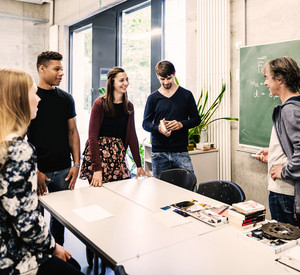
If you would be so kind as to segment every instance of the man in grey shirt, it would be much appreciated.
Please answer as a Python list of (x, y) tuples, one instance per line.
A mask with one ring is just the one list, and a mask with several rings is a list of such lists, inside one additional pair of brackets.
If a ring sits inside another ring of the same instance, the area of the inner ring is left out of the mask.
[(289, 57), (280, 57), (266, 63), (262, 69), (265, 79), (264, 83), (268, 88), (272, 96), (277, 96), (281, 99), (282, 104), (275, 107), (273, 113), (273, 127), (269, 147), (259, 150), (257, 159), (268, 164), (268, 190), (270, 191), (269, 198), (269, 206), (272, 218), (280, 222), (287, 223), (294, 225), (299, 226), (300, 212), (300, 116), (300, 98), (299, 94), (300, 82), (300, 70), (295, 61)]

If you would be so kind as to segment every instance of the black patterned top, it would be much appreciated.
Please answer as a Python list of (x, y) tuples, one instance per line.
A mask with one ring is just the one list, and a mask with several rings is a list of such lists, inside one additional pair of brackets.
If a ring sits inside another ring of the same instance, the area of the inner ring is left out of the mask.
[(36, 160), (36, 153), (34, 147), (20, 137), (15, 137), (8, 149), (7, 159), (3, 168), (0, 172), (0, 274), (21, 274), (27, 272), (31, 274), (41, 263), (46, 261), (52, 254), (55, 248), (55, 240), (51, 235), (45, 222), (43, 217), (37, 208), (38, 204), (37, 187)]

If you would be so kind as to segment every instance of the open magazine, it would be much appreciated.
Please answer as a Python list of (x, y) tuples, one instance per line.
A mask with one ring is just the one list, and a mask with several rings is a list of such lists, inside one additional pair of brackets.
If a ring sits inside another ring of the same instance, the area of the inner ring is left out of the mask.
[(215, 227), (227, 223), (228, 217), (228, 213), (227, 213), (229, 206), (227, 205), (223, 205), (223, 204), (216, 206), (211, 206), (207, 204), (199, 202), (200, 201), (195, 200), (191, 200), (189, 201), (184, 201), (172, 204), (171, 206), (176, 208), (199, 220), (204, 222), (210, 225)]

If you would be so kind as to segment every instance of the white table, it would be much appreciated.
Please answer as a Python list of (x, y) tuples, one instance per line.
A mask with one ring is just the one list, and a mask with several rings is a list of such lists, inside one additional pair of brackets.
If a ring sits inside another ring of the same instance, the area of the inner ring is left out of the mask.
[(279, 254), (275, 254), (270, 248), (265, 247), (261, 244), (242, 238), (237, 230), (227, 225), (219, 230), (212, 231), (207, 234), (199, 236), (147, 254), (141, 257), (122, 262), (128, 274), (141, 275), (163, 275), (167, 274), (178, 275), (186, 274), (191, 275), (197, 275), (201, 274), (210, 275), (287, 275), (298, 274), (300, 273), (275, 261)]
[(111, 182), (104, 184), (104, 188), (106, 188), (125, 198), (126, 198), (139, 205), (149, 210), (154, 213), (160, 211), (160, 207), (170, 205), (177, 202), (194, 199), (198, 200), (200, 202), (206, 203), (211, 205), (219, 203), (217, 201), (196, 193), (179, 187), (161, 180), (157, 179), (153, 177), (146, 178), (132, 179), (121, 181)]
[[(238, 231), (228, 225), (215, 228), (190, 217), (191, 222), (170, 228), (162, 224), (155, 216), (161, 211), (160, 207), (181, 201), (193, 199), (213, 205), (216, 201), (195, 193), (153, 178), (141, 178), (109, 183), (100, 188), (90, 187), (82, 188), (71, 191), (62, 191), (48, 194), (40, 198), (42, 205), (80, 239), (94, 250), (99, 256), (103, 256), (113, 265), (123, 264), (128, 273), (133, 275), (197, 274), (225, 275), (256, 274), (296, 274), (293, 270), (274, 261), (276, 255), (272, 250), (266, 249), (259, 244), (253, 243), (240, 237)], [(97, 205), (114, 215), (105, 219), (89, 222), (76, 214), (73, 210), (93, 205)]]
[[(214, 230), (214, 228), (190, 217), (188, 219), (192, 222), (171, 228), (167, 227), (157, 220), (154, 213), (145, 207), (107, 188), (112, 185), (108, 184), (101, 188), (97, 187), (89, 187), (77, 189), (71, 191), (67, 190), (48, 194), (39, 198), (42, 205), (63, 224), (76, 236), (87, 245), (91, 247), (99, 256), (103, 256), (113, 265), (169, 246), (187, 240)], [(119, 182), (124, 186), (128, 186), (131, 190), (135, 189), (136, 198), (144, 197), (142, 189), (148, 190), (159, 182), (155, 189), (163, 195), (148, 193), (148, 197), (147, 202), (151, 201), (151, 198), (164, 198), (163, 193), (166, 189), (170, 192), (174, 191), (174, 200), (171, 201), (168, 194), (168, 201), (163, 201), (161, 206), (169, 205), (169, 203), (175, 203), (187, 199), (193, 199), (193, 195), (198, 195), (192, 192), (184, 190), (153, 178), (149, 182), (147, 178), (144, 179), (135, 179)], [(96, 205), (114, 215), (105, 219), (89, 222), (76, 214), (73, 210)], [(161, 202), (155, 200), (157, 206)], [(181, 189), (182, 195), (179, 194)]]

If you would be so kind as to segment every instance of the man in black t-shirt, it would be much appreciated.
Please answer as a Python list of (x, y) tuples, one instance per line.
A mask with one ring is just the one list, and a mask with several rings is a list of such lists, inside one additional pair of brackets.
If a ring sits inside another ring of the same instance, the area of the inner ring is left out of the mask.
[[(41, 99), (38, 106), (38, 110), (36, 118), (32, 121), (28, 130), (28, 139), (35, 147), (37, 151), (38, 173), (38, 184), (37, 189), (39, 197), (43, 195), (48, 191), (53, 192), (69, 189), (73, 190), (78, 176), (80, 163), (80, 143), (79, 136), (76, 124), (76, 114), (74, 100), (70, 94), (58, 88), (63, 76), (62, 55), (56, 52), (49, 51), (40, 53), (37, 59), (37, 68), (39, 75), (38, 91), (37, 94)], [(64, 227), (55, 219), (51, 216), (50, 225), (50, 229), (57, 243), (63, 246), (64, 238)], [(71, 165), (73, 159), (73, 166)]]

